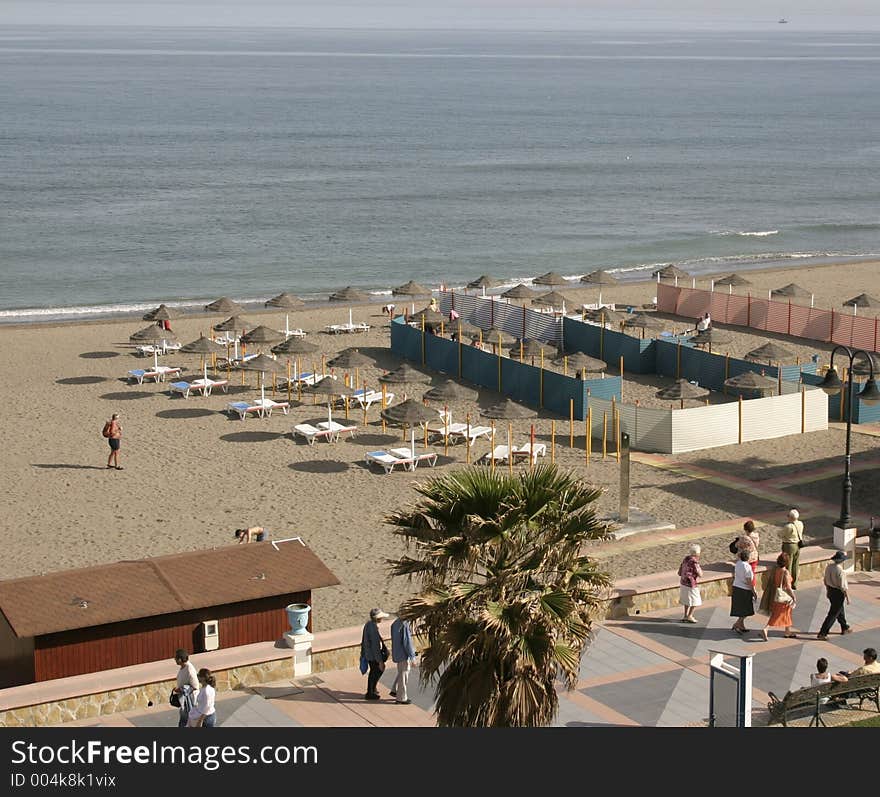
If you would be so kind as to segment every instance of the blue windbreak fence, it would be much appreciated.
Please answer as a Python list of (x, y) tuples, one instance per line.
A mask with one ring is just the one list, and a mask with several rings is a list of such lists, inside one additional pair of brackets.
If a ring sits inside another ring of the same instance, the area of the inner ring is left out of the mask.
[[(857, 424), (862, 423), (871, 423), (880, 421), (880, 405), (871, 406), (858, 399), (858, 392), (862, 389), (863, 384), (855, 383), (856, 398), (853, 403), (853, 413), (852, 422)], [(846, 421), (846, 416), (841, 404), (845, 410), (847, 400), (843, 389), (840, 393), (828, 396), (828, 416), (830, 421)], [(823, 377), (813, 374), (804, 374), (803, 380), (806, 385), (821, 385)]]
[(580, 351), (603, 360), (611, 367), (618, 366), (620, 357), (624, 356), (624, 370), (636, 373), (655, 373), (654, 339), (640, 339), (621, 332), (566, 317), (563, 321), (563, 334), (566, 352)]
[(397, 318), (391, 324), (391, 348), (394, 353), (427, 368), (457, 377), (476, 385), (495, 390), (515, 400), (534, 407), (541, 407), (567, 418), (573, 405), (574, 417), (579, 420), (585, 420), (588, 397), (609, 400), (613, 397), (619, 401), (621, 394), (621, 381), (619, 377), (581, 380), (505, 357), (500, 357), (468, 345), (462, 345), (441, 336), (426, 334)]

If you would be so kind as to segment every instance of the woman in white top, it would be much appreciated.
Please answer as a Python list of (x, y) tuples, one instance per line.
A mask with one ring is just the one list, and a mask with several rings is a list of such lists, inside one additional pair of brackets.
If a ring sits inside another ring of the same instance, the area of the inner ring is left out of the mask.
[[(848, 680), (847, 676), (841, 673), (828, 673), (828, 661), (824, 657), (818, 659), (816, 664), (817, 672), (810, 675), (810, 686), (815, 687), (835, 682), (842, 683)], [(828, 702), (829, 698), (825, 697), (820, 699), (820, 703), (824, 704)]]
[(745, 618), (754, 615), (754, 602), (756, 595), (754, 588), (754, 574), (749, 563), (749, 553), (745, 550), (739, 550), (735, 567), (731, 603), (730, 615), (737, 618), (732, 628), (737, 634), (743, 634), (747, 630), (744, 623)]
[(214, 727), (216, 718), (215, 703), (216, 681), (210, 670), (203, 667), (198, 673), (198, 679), (200, 686), (195, 705), (190, 713), (188, 727)]

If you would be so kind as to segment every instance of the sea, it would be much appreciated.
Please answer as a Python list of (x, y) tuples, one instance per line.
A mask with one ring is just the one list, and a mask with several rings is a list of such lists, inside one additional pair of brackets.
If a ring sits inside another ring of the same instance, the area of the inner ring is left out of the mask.
[(673, 263), (694, 274), (880, 257), (880, 32), (805, 31), (773, 21), (738, 31), (380, 31), (283, 29), (4, 27), (0, 34), (0, 322), (51, 321), (139, 313), (161, 302), (198, 306), (223, 295), (256, 303), (284, 290), (316, 302), (348, 284), (381, 296), (411, 278), (433, 287), (459, 286), (486, 272), (512, 285), (552, 269), (572, 278), (603, 267), (622, 279), (643, 279), (661, 265)]

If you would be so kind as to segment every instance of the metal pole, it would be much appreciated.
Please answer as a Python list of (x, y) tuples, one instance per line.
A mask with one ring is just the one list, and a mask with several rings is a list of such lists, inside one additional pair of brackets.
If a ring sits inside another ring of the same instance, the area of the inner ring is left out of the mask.
[(619, 511), (618, 520), (623, 523), (629, 522), (630, 476), (630, 436), (625, 432), (621, 434), (618, 450), (618, 454), (622, 454), (622, 458), (619, 458), (620, 465), (619, 484)]
[(570, 398), (570, 448), (574, 448), (573, 438), (574, 436), (574, 429), (573, 425), (574, 417), (574, 400)]
[(847, 398), (847, 415), (846, 438), (845, 467), (841, 508), (841, 516), (839, 520), (838, 527), (845, 530), (851, 526), (851, 502), (852, 484), (850, 468), (851, 464), (851, 432), (853, 408), (853, 362), (855, 354), (847, 350), (849, 358), (849, 370), (847, 384), (848, 393)]
[(551, 421), (551, 463), (555, 463), (555, 444), (556, 424), (555, 419)]

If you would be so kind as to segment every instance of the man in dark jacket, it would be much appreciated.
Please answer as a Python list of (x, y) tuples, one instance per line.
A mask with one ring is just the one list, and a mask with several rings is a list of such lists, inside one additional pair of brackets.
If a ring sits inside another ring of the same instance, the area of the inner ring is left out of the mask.
[(364, 625), (361, 646), (361, 654), (369, 669), (367, 691), (364, 699), (371, 700), (379, 700), (380, 696), (377, 690), (377, 684), (385, 668), (385, 662), (388, 656), (387, 648), (381, 638), (379, 623), (390, 616), (378, 608), (373, 608), (370, 612), (370, 620)]

